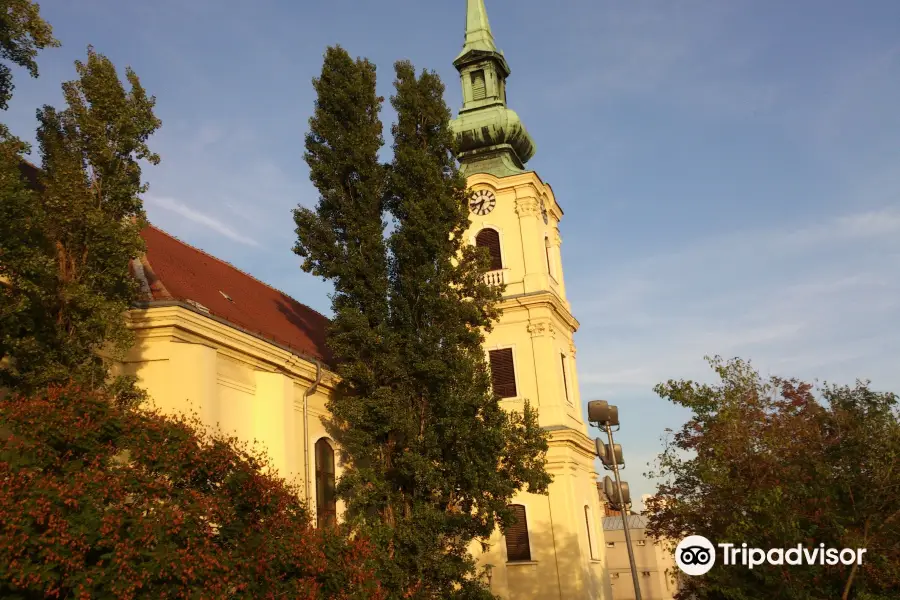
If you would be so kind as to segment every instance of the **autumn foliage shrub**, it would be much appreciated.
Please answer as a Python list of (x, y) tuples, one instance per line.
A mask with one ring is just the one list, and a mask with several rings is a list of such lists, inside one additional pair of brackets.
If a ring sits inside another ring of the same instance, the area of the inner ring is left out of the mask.
[(900, 398), (894, 393), (873, 390), (868, 382), (858, 381), (854, 386), (814, 385), (800, 380), (761, 375), (748, 361), (709, 359), (720, 381), (708, 384), (687, 380), (671, 380), (656, 387), (658, 395), (693, 412), (689, 420), (666, 440), (666, 448), (657, 461), (658, 494), (647, 502), (650, 535), (675, 542), (687, 535), (701, 535), (716, 543), (729, 542), (764, 549), (806, 548), (867, 549), (862, 564), (789, 564), (761, 565), (754, 568), (716, 568), (702, 577), (684, 577), (677, 598), (696, 600), (793, 600), (797, 599), (888, 600), (900, 599)]
[(0, 401), (0, 598), (232, 598), (351, 599), (384, 597), (372, 576), (370, 546), (361, 539), (349, 539), (341, 529), (313, 529), (297, 490), (269, 473), (265, 457), (233, 439), (202, 432), (190, 419), (165, 417), (152, 411), (116, 406), (100, 394), (68, 386), (33, 397), (12, 397)]

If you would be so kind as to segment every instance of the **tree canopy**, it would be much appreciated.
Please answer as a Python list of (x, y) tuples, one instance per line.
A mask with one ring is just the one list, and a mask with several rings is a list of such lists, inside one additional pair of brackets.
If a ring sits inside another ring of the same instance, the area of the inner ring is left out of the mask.
[(744, 543), (762, 549), (797, 547), (867, 548), (862, 566), (826, 565), (735, 567), (717, 566), (703, 577), (687, 577), (680, 597), (716, 600), (852, 598), (869, 600), (895, 598), (900, 594), (900, 416), (896, 394), (873, 391), (866, 381), (851, 386), (823, 385), (817, 390), (811, 383), (778, 377), (763, 378), (750, 364), (736, 359), (726, 362), (718, 358), (710, 361), (721, 381), (716, 386), (688, 381), (670, 381), (655, 388), (662, 397), (693, 412), (691, 419), (668, 439), (655, 474), (663, 478), (656, 497), (649, 503), (651, 533), (676, 541), (689, 534), (703, 535), (714, 543)]
[(134, 341), (125, 324), (125, 314), (137, 296), (137, 283), (130, 271), (130, 261), (144, 250), (139, 231), (146, 224), (140, 194), (148, 189), (141, 179), (141, 160), (155, 165), (160, 158), (149, 149), (146, 141), (161, 124), (152, 111), (156, 100), (146, 93), (132, 69), (125, 70), (129, 89), (122, 84), (111, 60), (89, 48), (86, 62), (75, 62), (78, 79), (62, 84), (67, 107), (61, 111), (47, 105), (38, 111), (38, 139), (42, 161), (36, 184), (31, 186), (21, 175), (24, 145), (10, 137), (0, 140), (0, 184), (6, 193), (0, 200), (0, 273), (7, 283), (0, 291), (0, 386), (27, 393), (71, 380), (93, 387), (105, 384), (111, 358), (119, 358)]
[[(409, 62), (397, 62), (392, 104), (398, 115), (393, 128), (393, 162), (380, 165), (377, 155), (383, 144), (375, 66), (336, 47), (327, 49), (322, 74), (313, 82), (318, 95), (306, 142), (306, 159), (320, 198), (315, 210), (299, 208), (295, 211), (298, 239), (295, 251), (304, 258), (304, 269), (334, 282), (334, 317), (328, 337), (342, 382), (328, 406), (346, 466), (337, 491), (346, 501), (348, 522), (374, 539), (381, 552), (379, 575), (392, 597), (431, 598), (491, 597), (483, 582), (479, 581), (468, 545), (513, 522), (507, 504), (519, 489), (544, 493), (550, 480), (543, 467), (547, 441), (528, 403), (522, 413), (504, 412), (492, 390), (482, 343), (498, 314), (496, 306), (502, 290), (483, 283), (489, 257), (466, 243), (463, 234), (468, 225), (466, 180), (457, 171), (443, 85), (435, 72), (417, 72)], [(385, 233), (388, 218), (393, 231)]]

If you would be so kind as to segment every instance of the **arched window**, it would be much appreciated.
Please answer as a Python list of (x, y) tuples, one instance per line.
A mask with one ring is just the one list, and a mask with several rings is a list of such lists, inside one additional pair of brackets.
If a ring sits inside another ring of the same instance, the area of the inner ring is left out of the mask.
[(327, 439), (323, 438), (315, 443), (316, 495), (317, 523), (319, 527), (334, 523), (336, 516), (335, 469), (334, 451)]
[(509, 505), (517, 521), (505, 531), (507, 554), (507, 561), (531, 561), (530, 546), (525, 507), (522, 505)]
[(499, 233), (493, 229), (487, 228), (480, 231), (476, 237), (476, 246), (479, 247), (487, 248), (490, 258), (490, 270), (499, 270), (503, 268), (502, 257)]

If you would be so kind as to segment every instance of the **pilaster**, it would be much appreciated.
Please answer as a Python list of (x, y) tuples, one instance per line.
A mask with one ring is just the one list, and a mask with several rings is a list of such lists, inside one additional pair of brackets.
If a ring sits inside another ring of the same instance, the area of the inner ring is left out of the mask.
[(294, 443), (298, 438), (296, 428), (296, 417), (294, 413), (294, 382), (282, 373), (257, 371), (255, 375), (256, 383), (256, 393), (253, 406), (254, 435), (257, 440), (265, 440), (267, 451), (275, 468), (281, 476), (290, 481), (296, 477), (299, 471), (298, 467), (297, 452), (303, 450)]
[(538, 220), (540, 216), (539, 201), (532, 186), (525, 186), (516, 189), (515, 209), (519, 219), (520, 241), (524, 257), (524, 289), (525, 293), (549, 289), (548, 276), (545, 272), (543, 250), (537, 240), (542, 240), (539, 230)]
[(561, 247), (562, 243), (562, 238), (559, 231), (558, 226), (555, 226), (550, 233), (549, 238), (550, 246), (552, 250), (552, 258), (555, 267), (553, 277), (556, 284), (556, 291), (563, 300), (569, 309), (569, 304), (567, 300), (564, 278), (564, 271), (562, 263)]
[(572, 384), (573, 403), (578, 413), (578, 418), (581, 424), (580, 431), (586, 435), (587, 429), (584, 419), (578, 375), (577, 360), (577, 349), (574, 340), (568, 339), (569, 349), (569, 356), (571, 368), (570, 373), (570, 377)]
[(164, 402), (174, 403), (172, 407), (178, 407), (189, 413), (194, 412), (204, 425), (216, 429), (220, 420), (217, 389), (217, 352), (215, 348), (204, 344), (170, 342), (169, 347), (169, 384), (171, 388), (169, 397), (163, 397)]
[(538, 393), (537, 397), (541, 399), (538, 404), (539, 424), (543, 427), (564, 423), (564, 408), (560, 402), (559, 391), (547, 369), (547, 364), (552, 364), (549, 359), (553, 356), (557, 335), (560, 334), (552, 320), (545, 318), (537, 318), (528, 320), (526, 329), (530, 336), (535, 364), (536, 384)]

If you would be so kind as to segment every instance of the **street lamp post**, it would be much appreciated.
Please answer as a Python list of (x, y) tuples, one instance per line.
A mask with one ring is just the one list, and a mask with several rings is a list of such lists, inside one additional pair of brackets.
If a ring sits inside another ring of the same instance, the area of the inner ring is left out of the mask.
[[(631, 501), (627, 483), (621, 481), (619, 470), (619, 465), (624, 463), (621, 447), (614, 443), (612, 427), (619, 426), (618, 409), (604, 400), (588, 402), (588, 412), (589, 420), (605, 430), (609, 441), (608, 445), (603, 444), (599, 439), (595, 440), (597, 453), (602, 463), (607, 470), (612, 470), (615, 478), (615, 490), (609, 490), (606, 484), (603, 490), (613, 505), (617, 504), (621, 515), (635, 594), (635, 600), (642, 600), (641, 592), (628, 521), (628, 507)], [(606, 483), (610, 480), (606, 477)]]

